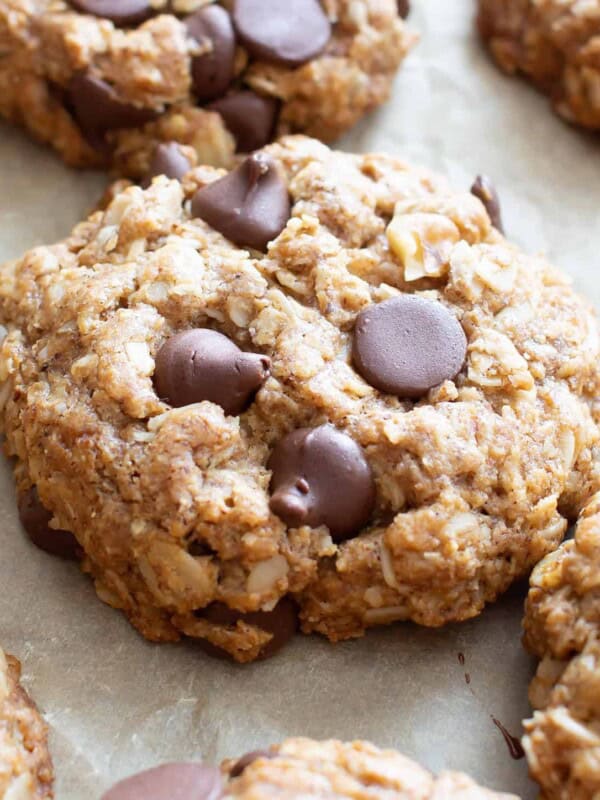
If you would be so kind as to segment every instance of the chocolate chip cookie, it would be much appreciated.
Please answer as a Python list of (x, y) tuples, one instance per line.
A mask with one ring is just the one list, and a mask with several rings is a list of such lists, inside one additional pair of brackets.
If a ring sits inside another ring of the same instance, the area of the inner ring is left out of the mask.
[(178, 160), (230, 167), (236, 152), (249, 152), (270, 142), (276, 134), (303, 132), (331, 141), (388, 98), (395, 72), (415, 41), (395, 0), (167, 0), (0, 0), (0, 115), (27, 128), (37, 139), (51, 144), (69, 165), (113, 167), (118, 174), (141, 178), (146, 174), (160, 144), (184, 145)]
[(600, 593), (598, 577), (600, 573), (600, 494), (596, 494), (579, 521), (574, 539), (567, 542), (541, 562), (532, 574), (525, 619), (525, 645), (541, 660), (530, 688), (530, 700), (535, 710), (532, 719), (526, 721), (524, 744), (532, 775), (541, 785), (544, 798), (548, 800), (594, 800), (600, 791)]
[(506, 72), (523, 74), (551, 98), (555, 110), (566, 120), (593, 130), (600, 130), (600, 2), (576, 0), (479, 0), (478, 28), (498, 65)]
[(382, 750), (366, 742), (343, 743), (335, 740), (319, 742), (303, 738), (294, 738), (265, 750), (251, 752), (236, 760), (225, 761), (220, 770), (201, 763), (170, 763), (135, 775), (120, 782), (102, 796), (101, 800), (171, 800), (173, 787), (177, 786), (179, 800), (217, 800), (221, 797), (260, 800), (275, 797), (290, 800), (317, 796), (323, 800), (375, 800), (387, 798), (402, 800), (459, 800), (467, 797), (471, 800), (518, 800), (514, 795), (497, 793), (480, 787), (465, 774), (447, 771), (437, 777), (394, 750)]
[(0, 270), (0, 316), (8, 331), (0, 348), (1, 422), (13, 458), (25, 527), (38, 520), (34, 533), (50, 550), (58, 530), (75, 534), (83, 568), (92, 575), (100, 598), (124, 612), (143, 635), (156, 642), (191, 637), (213, 653), (226, 653), (243, 662), (270, 655), (300, 629), (320, 632), (333, 641), (358, 636), (371, 626), (409, 619), (431, 627), (472, 617), (561, 543), (569, 519), (576, 516), (598, 483), (596, 399), (600, 388), (598, 327), (593, 313), (564, 276), (540, 258), (525, 255), (501, 236), (478, 196), (452, 190), (442, 178), (388, 156), (340, 154), (309, 138), (289, 137), (254, 154), (230, 172), (203, 166), (176, 180), (157, 176), (146, 189), (131, 185), (56, 245), (36, 248)]
[(48, 750), (48, 730), (36, 707), (20, 684), (20, 665), (17, 659), (4, 653), (0, 648), (0, 797), (10, 800), (39, 800), (52, 798), (53, 772), (52, 762)]

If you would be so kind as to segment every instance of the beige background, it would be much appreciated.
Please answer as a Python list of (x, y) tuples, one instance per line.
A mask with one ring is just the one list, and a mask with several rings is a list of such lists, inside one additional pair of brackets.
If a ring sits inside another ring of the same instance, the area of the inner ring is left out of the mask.
[[(318, 638), (299, 638), (272, 662), (242, 668), (210, 660), (191, 646), (153, 646), (142, 641), (118, 614), (96, 600), (91, 586), (75, 567), (53, 560), (26, 544), (17, 525), (12, 484), (6, 465), (0, 467), (0, 642), (23, 660), (26, 680), (52, 724), (58, 800), (95, 799), (112, 781), (132, 771), (166, 759), (202, 757), (215, 761), (297, 733), (315, 737), (368, 738), (379, 744), (397, 747), (435, 770), (450, 767), (465, 769), (490, 786), (536, 797), (523, 761), (511, 761), (503, 739), (490, 718), (496, 715), (514, 734), (527, 711), (526, 686), (533, 665), (519, 645), (522, 592), (516, 590), (473, 622), (434, 632), (404, 624), (372, 633), (364, 640), (333, 647)], [(566, 127), (549, 112), (546, 101), (524, 84), (503, 78), (488, 62), (472, 32), (472, 0), (413, 0), (412, 22), (424, 38), (398, 78), (392, 104), (364, 123), (342, 144), (349, 149), (383, 149), (447, 172), (458, 187), (467, 187), (479, 170), (492, 174), (501, 193), (507, 232), (529, 250), (542, 250), (573, 275), (576, 285), (599, 305), (600, 141)], [(24, 141), (18, 133), (0, 126), (0, 258), (16, 257), (27, 247), (59, 238), (94, 203), (104, 182), (100, 176), (70, 173), (46, 151)], [(458, 652), (465, 653), (465, 668), (458, 663)]]

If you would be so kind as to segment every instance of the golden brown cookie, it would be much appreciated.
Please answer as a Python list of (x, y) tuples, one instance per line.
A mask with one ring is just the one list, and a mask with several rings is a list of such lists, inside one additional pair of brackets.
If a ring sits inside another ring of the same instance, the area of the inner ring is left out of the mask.
[(366, 742), (343, 743), (333, 740), (319, 742), (303, 738), (294, 738), (265, 750), (249, 753), (239, 759), (224, 761), (221, 770), (199, 763), (167, 764), (125, 779), (103, 795), (102, 800), (169, 800), (173, 786), (177, 785), (181, 800), (217, 800), (222, 797), (244, 800), (267, 800), (272, 797), (287, 800), (314, 797), (330, 800), (467, 800), (518, 800), (514, 795), (502, 794), (478, 786), (470, 777), (458, 772), (444, 772), (437, 777), (394, 750), (382, 750)]
[(600, 494), (596, 494), (579, 521), (574, 539), (567, 542), (541, 562), (532, 574), (525, 619), (525, 645), (541, 660), (530, 688), (530, 700), (535, 710), (533, 717), (525, 722), (524, 744), (533, 777), (541, 784), (543, 797), (549, 800), (594, 800), (600, 792)]
[[(298, 611), (303, 632), (319, 631), (333, 641), (362, 635), (368, 627), (408, 619), (433, 627), (473, 617), (556, 547), (597, 484), (595, 406), (600, 381), (597, 321), (588, 305), (544, 259), (524, 255), (493, 228), (483, 203), (471, 193), (452, 190), (442, 178), (388, 156), (342, 154), (306, 137), (290, 137), (253, 156), (229, 173), (201, 166), (179, 181), (156, 178), (149, 188), (128, 187), (56, 245), (38, 248), (0, 269), (0, 318), (9, 331), (0, 348), (1, 420), (9, 454), (15, 458), (22, 519), (30, 535), (47, 549), (79, 557), (64, 531), (74, 532), (101, 599), (124, 612), (143, 635), (158, 642), (187, 636), (243, 662), (270, 655), (294, 633)], [(32, 514), (32, 486), (43, 512)]]
[(402, 19), (395, 0), (222, 0), (108, 0), (0, 0), (0, 114), (30, 131), (38, 139), (52, 145), (69, 165), (80, 166), (112, 166), (119, 175), (145, 176), (160, 143), (183, 146), (178, 159), (230, 167), (236, 150), (244, 153), (263, 146), (277, 134), (302, 131), (327, 141), (335, 139), (388, 97), (397, 68), (416, 40)]
[(52, 798), (53, 770), (52, 763), (48, 749), (48, 730), (35, 705), (20, 684), (20, 664), (16, 658), (6, 654), (0, 649), (0, 797), (10, 800), (39, 800)]
[(498, 65), (506, 72), (523, 74), (551, 98), (555, 110), (566, 120), (593, 130), (600, 130), (600, 2), (596, 0), (479, 0), (478, 28)]

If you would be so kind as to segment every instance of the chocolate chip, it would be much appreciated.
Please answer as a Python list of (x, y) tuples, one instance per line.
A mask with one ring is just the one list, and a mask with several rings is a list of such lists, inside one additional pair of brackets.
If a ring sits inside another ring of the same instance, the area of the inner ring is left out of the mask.
[(216, 768), (198, 763), (168, 763), (129, 777), (118, 783), (103, 795), (101, 800), (176, 800), (218, 800), (222, 795), (223, 786), (220, 771)]
[(240, 776), (246, 768), (259, 759), (270, 759), (274, 758), (276, 754), (267, 750), (256, 750), (247, 753), (238, 759), (232, 767), (229, 772), (231, 778), (235, 778)]
[(191, 168), (191, 164), (188, 158), (183, 154), (179, 145), (175, 142), (167, 142), (158, 144), (155, 149), (152, 157), (147, 175), (142, 182), (142, 187), (147, 188), (151, 183), (153, 178), (160, 175), (164, 175), (169, 178), (180, 180)]
[(493, 226), (500, 232), (504, 234), (501, 212), (501, 207), (498, 194), (490, 178), (484, 175), (478, 175), (470, 190), (472, 194), (481, 200), (489, 216)]
[(319, 0), (239, 0), (234, 0), (233, 19), (236, 30), (247, 50), (256, 58), (272, 61), (291, 67), (300, 65), (320, 54), (328, 43), (331, 35), (331, 25)]
[(369, 306), (358, 315), (354, 332), (353, 359), (355, 368), (370, 385), (382, 391), (404, 398), (419, 398), (426, 394), (428, 390), (444, 381), (455, 377), (464, 364), (467, 344), (464, 332), (459, 322), (441, 303), (412, 295), (402, 295), (376, 305)]
[(150, 109), (137, 107), (119, 100), (115, 91), (109, 84), (102, 80), (86, 73), (80, 73), (72, 77), (68, 87), (68, 94), (74, 115), (84, 134), (93, 145), (101, 145), (105, 133), (111, 130), (140, 126), (155, 118), (159, 112)]
[(133, 26), (141, 23), (150, 17), (153, 13), (152, 5), (146, 0), (69, 0), (70, 4), (77, 10), (83, 13), (107, 19), (119, 26)]
[(259, 95), (251, 91), (240, 91), (228, 95), (212, 104), (209, 108), (221, 115), (227, 128), (233, 136), (236, 142), (236, 151), (246, 153), (261, 148), (273, 139), (279, 107), (277, 100)]
[(266, 251), (268, 243), (279, 235), (290, 217), (290, 204), (287, 188), (272, 159), (264, 154), (258, 153), (252, 155), (226, 176), (200, 189), (192, 199), (191, 209), (193, 217), (199, 217), (237, 245)]
[(398, 14), (402, 19), (406, 19), (410, 12), (410, 0), (397, 0)]
[(209, 329), (191, 329), (174, 335), (163, 344), (156, 357), (154, 378), (157, 394), (172, 406), (179, 407), (203, 401), (210, 401), (221, 406), (227, 414), (236, 415), (242, 412), (269, 375), (270, 361), (267, 356), (243, 352), (228, 337)]
[(52, 515), (42, 504), (35, 486), (33, 486), (23, 495), (19, 499), (18, 509), (21, 523), (30, 540), (40, 549), (52, 555), (69, 560), (77, 560), (81, 558), (82, 552), (73, 534), (65, 530), (57, 530), (49, 527)]
[[(229, 608), (226, 604), (216, 601), (205, 608), (195, 612), (196, 616), (207, 620), (217, 625), (234, 628), (239, 620), (270, 633), (272, 637), (261, 650), (258, 659), (263, 660), (272, 656), (282, 648), (294, 635), (298, 626), (297, 608), (293, 600), (285, 595), (271, 611), (259, 611), (243, 613)], [(198, 644), (210, 655), (221, 658), (231, 659), (230, 653), (205, 640), (198, 640)]]
[(212, 5), (203, 8), (187, 18), (185, 22), (189, 35), (203, 45), (211, 45), (209, 51), (193, 58), (191, 71), (195, 94), (201, 102), (207, 102), (221, 96), (226, 91), (233, 79), (236, 43), (235, 34), (229, 13), (222, 6)]
[(270, 509), (290, 527), (327, 525), (333, 539), (338, 542), (355, 536), (367, 523), (374, 507), (375, 491), (373, 476), (362, 449), (353, 439), (329, 425), (299, 429), (284, 437), (276, 446), (267, 465), (272, 471)]
[(193, 540), (188, 544), (187, 548), (187, 552), (191, 555), (195, 557), (211, 556), (215, 555), (215, 551), (205, 542), (197, 540)]

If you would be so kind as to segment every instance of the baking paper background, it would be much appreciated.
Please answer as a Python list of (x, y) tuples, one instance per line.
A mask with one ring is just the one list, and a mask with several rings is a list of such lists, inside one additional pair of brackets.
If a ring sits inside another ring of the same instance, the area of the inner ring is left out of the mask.
[[(118, 613), (98, 602), (89, 581), (73, 565), (60, 563), (27, 544), (17, 523), (12, 483), (6, 463), (0, 466), (0, 643), (23, 661), (25, 680), (51, 725), (58, 800), (96, 800), (108, 785), (128, 773), (168, 759), (204, 758), (213, 761), (260, 747), (290, 735), (370, 739), (379, 745), (396, 747), (433, 769), (465, 769), (481, 782), (532, 800), (536, 793), (523, 760), (514, 762), (490, 716), (498, 717), (512, 733), (520, 733), (520, 720), (528, 714), (526, 687), (534, 664), (519, 646), (522, 586), (473, 621), (434, 632), (406, 624), (372, 632), (360, 641), (333, 646), (318, 637), (299, 637), (271, 662), (243, 667), (211, 660), (191, 644), (158, 646), (145, 643)], [(412, 25), (422, 33), (422, 41), (401, 70), (391, 104), (364, 122), (341, 145), (349, 150), (385, 150), (447, 173), (456, 186), (467, 188), (479, 171), (491, 174), (501, 194), (507, 233), (528, 250), (544, 252), (572, 275), (578, 288), (600, 307), (600, 140), (567, 127), (550, 113), (546, 100), (522, 82), (505, 78), (490, 64), (472, 30), (472, 0), (413, 0)], [(0, 126), (0, 259), (16, 257), (26, 248), (61, 237), (95, 202), (105, 181), (101, 176), (68, 171), (49, 152), (25, 141), (17, 131)]]

